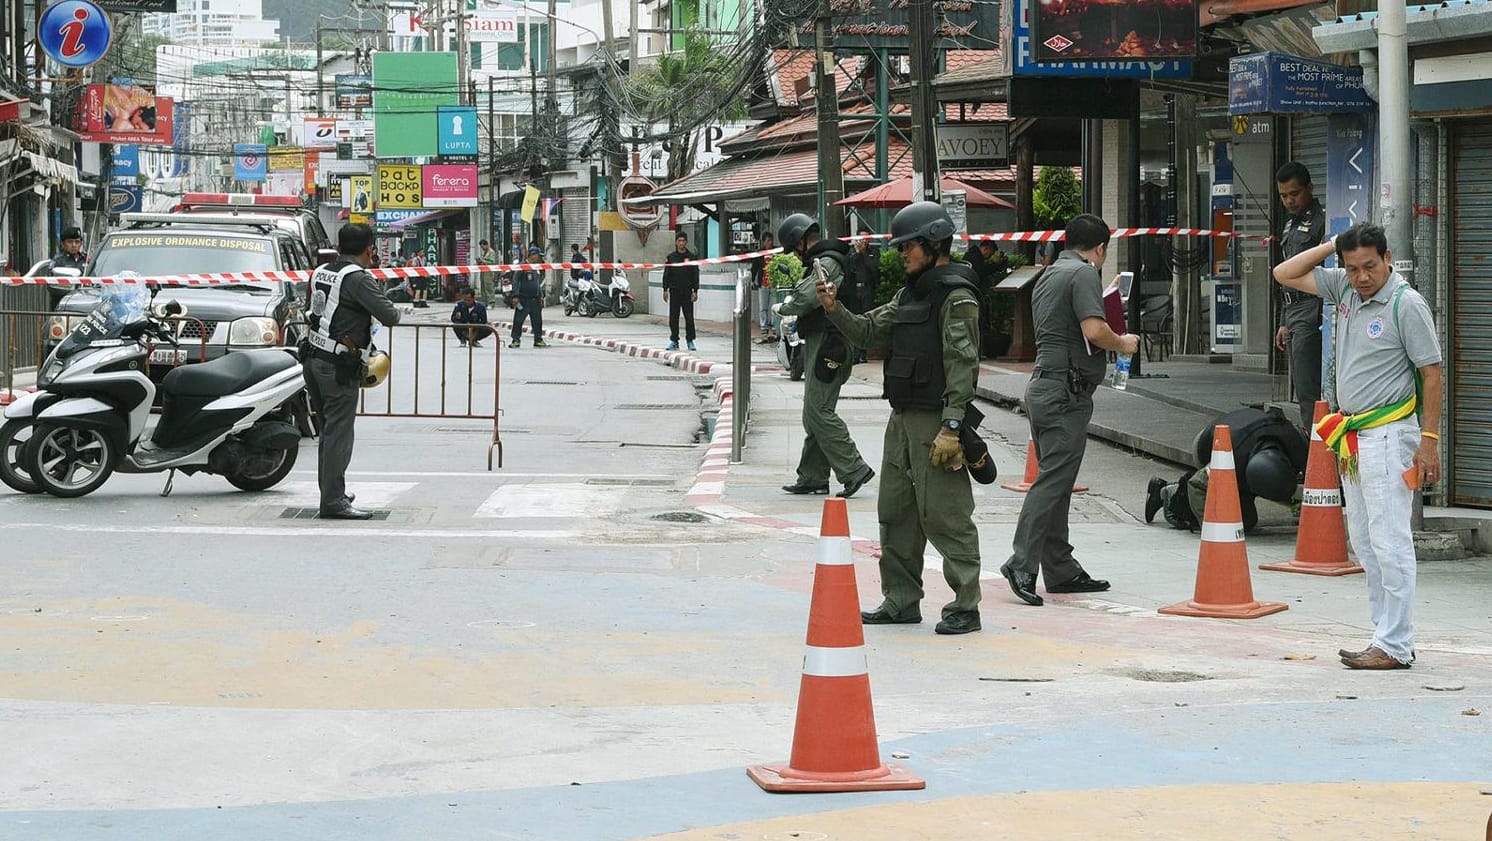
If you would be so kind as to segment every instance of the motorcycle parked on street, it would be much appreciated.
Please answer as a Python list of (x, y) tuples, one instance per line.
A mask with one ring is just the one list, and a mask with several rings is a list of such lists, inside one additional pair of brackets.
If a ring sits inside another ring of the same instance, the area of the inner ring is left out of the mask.
[(593, 279), (591, 272), (587, 271), (578, 279), (567, 280), (561, 301), (566, 316), (577, 313), (588, 318), (608, 311), (618, 318), (626, 318), (634, 312), (634, 301), (630, 291), (630, 284), (624, 272), (618, 269), (613, 271), (611, 283), (603, 284)]
[(157, 388), (146, 372), (152, 353), (175, 353), (174, 347), (156, 352), (153, 339), (177, 345), (169, 320), (186, 312), (175, 301), (148, 310), (148, 291), (131, 285), (110, 291), (51, 353), (38, 374), (38, 391), (23, 396), (5, 409), (5, 429), (29, 428), (30, 437), (2, 447), (6, 462), (14, 455), (27, 478), (41, 490), (61, 498), (81, 497), (100, 488), (114, 472), (141, 473), (172, 471), (161, 495), (170, 495), (175, 471), (217, 473), (242, 490), (263, 491), (281, 482), (294, 467), (301, 437), (292, 409), (305, 388), (301, 365), (291, 352), (280, 348), (239, 351), (208, 362), (174, 367), (161, 382), (162, 408), (158, 422), (146, 429)]

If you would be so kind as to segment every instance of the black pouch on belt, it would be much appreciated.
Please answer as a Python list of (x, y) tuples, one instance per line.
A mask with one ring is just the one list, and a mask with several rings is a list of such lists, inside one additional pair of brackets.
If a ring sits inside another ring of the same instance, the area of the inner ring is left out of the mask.
[(971, 403), (966, 406), (964, 418), (959, 431), (959, 436), (966, 468), (973, 479), (980, 484), (992, 484), (998, 476), (997, 469), (986, 442), (977, 433), (977, 428), (984, 418), (983, 414)]
[(823, 382), (831, 382), (839, 375), (841, 369), (849, 362), (849, 349), (848, 344), (841, 334), (833, 330), (827, 332), (821, 346), (814, 368), (814, 373), (817, 379)]

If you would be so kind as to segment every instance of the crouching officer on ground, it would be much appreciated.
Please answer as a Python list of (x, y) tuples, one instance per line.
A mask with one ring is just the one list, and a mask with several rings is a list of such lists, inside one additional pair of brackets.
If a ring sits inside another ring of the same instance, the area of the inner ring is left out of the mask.
[(798, 254), (804, 265), (803, 279), (777, 310), (784, 316), (798, 316), (797, 331), (805, 340), (805, 377), (802, 422), (806, 434), (794, 484), (782, 487), (789, 494), (828, 494), (831, 467), (844, 487), (839, 496), (849, 498), (874, 477), (876, 472), (864, 461), (844, 421), (835, 413), (840, 392), (851, 373), (855, 351), (825, 315), (816, 295), (816, 278), (821, 272), (826, 283), (840, 288), (847, 275), (849, 247), (835, 239), (821, 239), (819, 223), (804, 213), (791, 214), (780, 226), (778, 240), (786, 251)]
[(919, 622), (925, 547), (930, 540), (944, 560), (944, 576), (954, 593), (954, 600), (943, 608), (937, 634), (961, 634), (980, 630), (980, 556), (977, 530), (972, 518), (974, 502), (959, 435), (977, 383), (979, 345), (977, 276), (967, 264), (951, 262), (950, 252), (955, 225), (938, 202), (916, 202), (897, 213), (892, 222), (890, 245), (899, 249), (906, 271), (906, 285), (891, 302), (860, 316), (837, 304), (835, 288), (819, 282), (816, 293), (829, 321), (855, 345), (890, 348), (884, 370), (884, 394), (893, 409), (885, 434), (878, 504), (882, 553), (879, 563), (884, 601), (877, 609), (861, 613), (864, 624), (910, 624)]
[(1224, 424), (1230, 428), (1243, 525), (1246, 532), (1253, 532), (1258, 522), (1256, 498), (1262, 497), (1287, 506), (1293, 502), (1297, 488), (1297, 480), (1307, 463), (1308, 443), (1298, 429), (1273, 406), (1267, 411), (1246, 407), (1222, 415), (1200, 431), (1193, 445), (1199, 469), (1183, 473), (1173, 484), (1160, 477), (1152, 477), (1147, 485), (1146, 522), (1152, 522), (1157, 512), (1162, 512), (1167, 523), (1176, 529), (1191, 530), (1199, 528), (1204, 511), (1214, 427)]
[(338, 232), (339, 259), (317, 268), (311, 277), (307, 321), (311, 329), (302, 354), (308, 394), (320, 420), (318, 471), (321, 518), (355, 520), (371, 519), (372, 513), (352, 507), (352, 497), (346, 493), (345, 475), (352, 454), (358, 395), (364, 372), (365, 354), (370, 353), (373, 317), (388, 327), (399, 323), (399, 313), (366, 270), (374, 260), (375, 233), (365, 224), (347, 224)]

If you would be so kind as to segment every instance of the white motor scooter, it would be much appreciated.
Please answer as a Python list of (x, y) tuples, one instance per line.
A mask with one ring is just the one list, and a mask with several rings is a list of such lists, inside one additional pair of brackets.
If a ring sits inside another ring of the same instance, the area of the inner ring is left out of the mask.
[(53, 350), (39, 372), (36, 393), (27, 394), (5, 409), (6, 428), (29, 426), (30, 437), (5, 451), (17, 457), (29, 479), (41, 490), (59, 497), (81, 497), (101, 487), (114, 471), (137, 473), (173, 471), (161, 495), (169, 495), (175, 471), (218, 473), (239, 489), (257, 491), (271, 488), (287, 476), (295, 464), (301, 435), (293, 416), (293, 404), (304, 389), (302, 367), (291, 352), (279, 348), (233, 352), (209, 362), (177, 366), (161, 382), (162, 410), (157, 424), (146, 430), (157, 387), (145, 372), (153, 339), (176, 343), (167, 319), (185, 313), (174, 301), (148, 312), (148, 294), (144, 288), (125, 286), (101, 297), (100, 304)]

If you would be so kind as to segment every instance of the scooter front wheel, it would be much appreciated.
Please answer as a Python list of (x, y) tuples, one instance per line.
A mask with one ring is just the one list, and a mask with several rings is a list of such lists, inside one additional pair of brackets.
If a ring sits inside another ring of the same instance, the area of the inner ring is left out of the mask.
[(232, 485), (241, 490), (253, 492), (268, 490), (284, 479), (292, 470), (296, 462), (298, 454), (298, 446), (279, 449), (261, 450), (246, 452), (237, 470), (224, 476)]
[(63, 498), (75, 498), (91, 493), (104, 484), (112, 474), (121, 455), (112, 440), (99, 430), (70, 428), (43, 423), (36, 426), (33, 438), (28, 447), (28, 467), (32, 478), (46, 493)]
[(28, 494), (40, 493), (41, 488), (31, 477), (23, 461), (27, 454), (27, 448), (33, 436), (33, 427), (31, 419), (16, 419), (4, 423), (0, 428), (0, 482), (21, 493)]
[(634, 304), (632, 300), (619, 297), (614, 301), (612, 311), (615, 318), (628, 318), (634, 311)]

